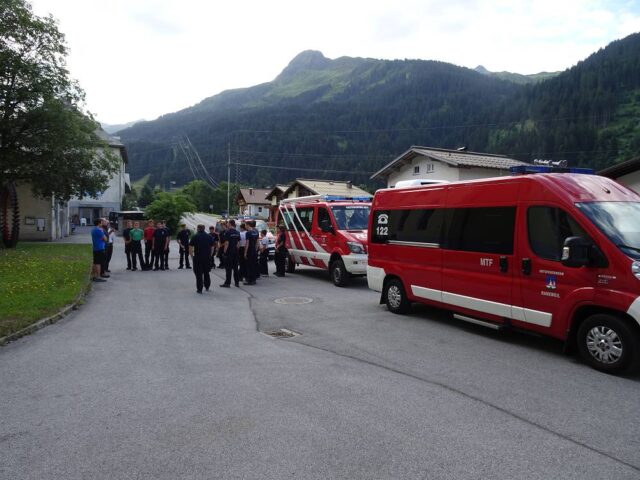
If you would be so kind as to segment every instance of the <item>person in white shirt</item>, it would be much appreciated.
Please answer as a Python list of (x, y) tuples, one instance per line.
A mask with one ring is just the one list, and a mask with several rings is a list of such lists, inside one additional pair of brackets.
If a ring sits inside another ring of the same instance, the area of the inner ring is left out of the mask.
[(268, 249), (270, 242), (267, 230), (262, 230), (259, 245), (259, 253), (260, 251), (259, 260), (259, 276), (269, 276), (268, 265), (268, 258), (269, 254)]
[(108, 240), (106, 247), (106, 255), (105, 268), (105, 272), (110, 272), (109, 268), (109, 264), (112, 257), (113, 251), (113, 246), (115, 241), (116, 235), (116, 229), (112, 227), (109, 227), (107, 236)]
[(247, 228), (245, 223), (240, 223), (240, 239), (238, 244), (239, 248), (238, 252), (239, 256), (239, 273), (240, 281), (246, 281), (248, 276), (247, 262), (245, 256), (245, 251), (247, 243), (246, 236)]

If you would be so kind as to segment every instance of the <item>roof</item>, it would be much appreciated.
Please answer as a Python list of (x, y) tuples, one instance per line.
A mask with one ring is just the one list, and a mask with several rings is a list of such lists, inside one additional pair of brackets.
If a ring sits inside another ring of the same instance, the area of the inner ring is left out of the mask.
[(241, 188), (238, 196), (242, 196), (246, 204), (250, 204), (267, 205), (271, 202), (264, 197), (272, 190), (265, 189)]
[(493, 169), (506, 170), (513, 166), (523, 165), (527, 165), (527, 163), (501, 155), (426, 147), (417, 146), (413, 146), (370, 177), (372, 179), (389, 176), (394, 171), (396, 171), (416, 157), (420, 156), (429, 158), (447, 164), (452, 167), (463, 168), (488, 168)]
[(268, 201), (271, 201), (274, 195), (282, 194), (283, 193), (288, 189), (289, 185), (276, 185), (273, 189), (269, 190), (269, 193), (265, 196)]
[(296, 179), (287, 189), (284, 193), (285, 196), (295, 189), (295, 185), (300, 185), (312, 192), (312, 193), (321, 195), (356, 196), (371, 196), (371, 194), (357, 187), (352, 185), (350, 181), (321, 180), (301, 179)]
[(114, 136), (106, 132), (99, 127), (95, 132), (99, 139), (105, 142), (111, 147), (119, 149), (122, 155), (124, 162), (128, 164), (128, 157), (125, 145), (121, 142), (120, 137)]
[(638, 157), (633, 159), (615, 164), (611, 166), (597, 172), (598, 175), (604, 176), (608, 178), (615, 179), (620, 177), (634, 172), (640, 170), (640, 157)]

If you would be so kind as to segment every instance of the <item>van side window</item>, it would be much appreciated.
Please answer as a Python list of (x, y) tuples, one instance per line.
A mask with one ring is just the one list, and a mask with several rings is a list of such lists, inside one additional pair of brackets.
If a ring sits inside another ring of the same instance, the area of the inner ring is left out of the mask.
[(329, 214), (326, 208), (322, 207), (318, 207), (317, 221), (317, 225), (318, 229), (320, 229), (323, 221), (328, 221), (330, 226), (331, 224)]
[(537, 206), (528, 208), (527, 216), (529, 243), (533, 252), (541, 258), (560, 262), (562, 249), (565, 239), (572, 236), (579, 236), (585, 238), (590, 238), (587, 234), (571, 216), (564, 211), (558, 208), (545, 206)]
[(393, 241), (434, 244), (439, 246), (444, 215), (444, 209), (407, 209), (403, 210), (380, 211), (375, 212), (373, 225), (372, 242), (377, 243), (385, 243), (388, 241)]
[[(297, 210), (300, 222), (303, 227), (309, 232), (311, 231), (314, 211), (313, 207), (309, 208), (302, 208)], [(298, 226), (299, 230), (303, 231), (299, 224)]]
[(492, 207), (482, 208), (469, 208), (447, 209), (447, 223), (446, 248), (453, 250), (501, 254), (513, 254), (516, 207)]
[(294, 228), (293, 213), (289, 211), (280, 211), (278, 226), (283, 225), (288, 229), (286, 230), (294, 230)]

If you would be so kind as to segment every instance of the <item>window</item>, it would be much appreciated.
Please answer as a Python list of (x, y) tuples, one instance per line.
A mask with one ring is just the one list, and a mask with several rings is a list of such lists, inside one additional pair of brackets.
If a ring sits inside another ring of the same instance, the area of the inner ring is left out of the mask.
[(370, 211), (370, 207), (367, 205), (352, 205), (348, 206), (333, 206), (331, 207), (338, 230), (366, 230), (368, 227), (368, 220)]
[(311, 230), (314, 210), (312, 206), (311, 208), (306, 208), (298, 209), (297, 211), (299, 218), (298, 226), (298, 230), (305, 231), (300, 227), (304, 227), (309, 233)]
[(327, 221), (330, 226), (331, 224), (329, 214), (326, 208), (322, 207), (318, 207), (317, 224), (317, 228), (321, 228), (323, 221)]
[(446, 248), (453, 250), (500, 254), (513, 254), (515, 218), (516, 207), (490, 207), (488, 208), (471, 208), (447, 209), (447, 225)]
[(420, 167), (418, 166), (414, 166), (413, 173), (415, 175), (419, 174), (420, 172)]
[(379, 211), (375, 213), (372, 236), (373, 243), (385, 243), (388, 241), (394, 241), (431, 244), (440, 244), (440, 239), (445, 209), (420, 209), (410, 210), (405, 210)]
[(435, 169), (435, 165), (433, 164), (427, 164), (426, 167), (426, 173), (433, 173)]
[(586, 239), (590, 237), (569, 214), (559, 208), (542, 206), (528, 208), (527, 216), (529, 243), (533, 252), (540, 257), (545, 259), (557, 261), (561, 260), (562, 247), (566, 238), (574, 236), (579, 236)]
[(261, 213), (263, 209), (261, 208), (263, 207), (258, 207), (258, 212), (260, 212)]

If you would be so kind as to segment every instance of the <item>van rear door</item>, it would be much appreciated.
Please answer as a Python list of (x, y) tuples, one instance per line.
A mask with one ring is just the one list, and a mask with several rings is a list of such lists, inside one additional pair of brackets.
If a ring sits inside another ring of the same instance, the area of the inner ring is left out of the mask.
[[(514, 269), (514, 247), (516, 239), (515, 225), (519, 184), (512, 182), (501, 184), (464, 186), (450, 189), (447, 199), (447, 213), (444, 244), (442, 278), (442, 302), (454, 306), (470, 315), (475, 315), (500, 323), (511, 317), (512, 293)], [(487, 199), (496, 200), (487, 204)]]

